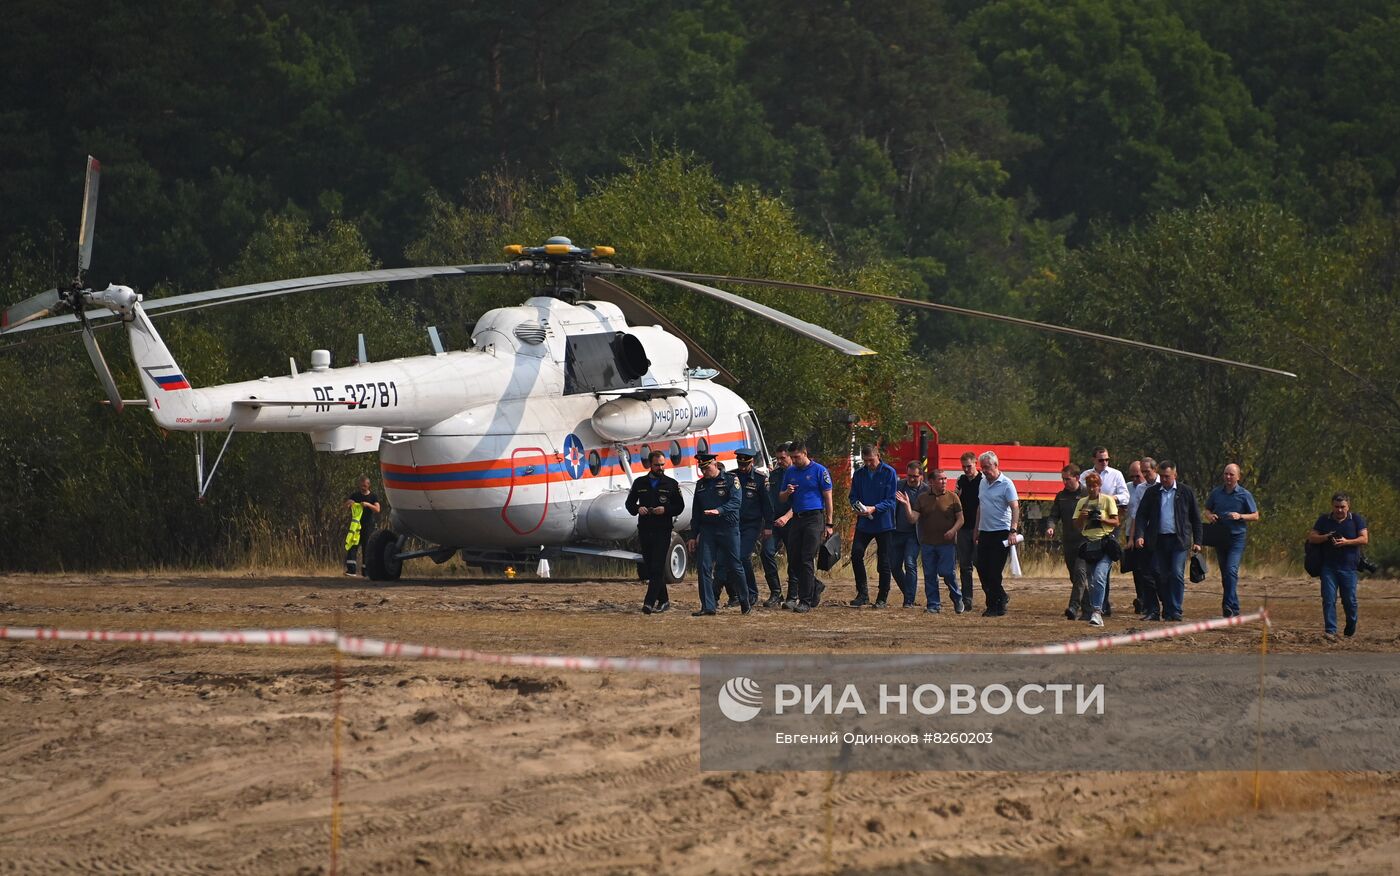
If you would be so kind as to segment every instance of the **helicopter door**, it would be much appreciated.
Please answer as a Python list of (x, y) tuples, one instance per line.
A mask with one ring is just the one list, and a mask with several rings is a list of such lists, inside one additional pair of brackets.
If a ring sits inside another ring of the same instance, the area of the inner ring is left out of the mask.
[(766, 467), (770, 465), (767, 455), (761, 429), (755, 414), (751, 411), (739, 414), (740, 423), (745, 437), (745, 444), (759, 452), (754, 464), (759, 467)]
[(526, 535), (539, 529), (547, 515), (550, 496), (549, 459), (543, 447), (520, 447), (512, 452), (509, 491), (501, 511), (502, 519), (512, 531), (519, 535)]

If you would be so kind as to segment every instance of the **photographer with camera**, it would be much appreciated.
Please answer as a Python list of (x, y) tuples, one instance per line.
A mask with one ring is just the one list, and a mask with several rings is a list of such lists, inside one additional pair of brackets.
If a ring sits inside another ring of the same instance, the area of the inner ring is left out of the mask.
[(1320, 578), (1325, 633), (1329, 641), (1336, 641), (1336, 600), (1340, 593), (1345, 613), (1344, 636), (1354, 636), (1358, 622), (1357, 571), (1362, 546), (1370, 543), (1366, 520), (1362, 516), (1351, 511), (1351, 498), (1346, 492), (1336, 492), (1332, 498), (1332, 512), (1319, 517), (1307, 538), (1308, 542), (1323, 545), (1323, 561)]
[(1091, 471), (1084, 476), (1084, 485), (1088, 492), (1076, 505), (1074, 523), (1084, 539), (1078, 549), (1089, 571), (1089, 600), (1091, 612), (1088, 622), (1094, 626), (1103, 626), (1103, 608), (1109, 571), (1114, 563), (1121, 555), (1121, 550), (1114, 533), (1119, 524), (1118, 504), (1114, 497), (1101, 493), (1102, 480), (1097, 472)]

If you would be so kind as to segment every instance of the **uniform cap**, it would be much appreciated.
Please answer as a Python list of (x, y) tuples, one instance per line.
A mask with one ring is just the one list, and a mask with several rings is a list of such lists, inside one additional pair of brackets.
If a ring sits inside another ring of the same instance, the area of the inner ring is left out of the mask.
[(757, 451), (750, 447), (746, 446), (736, 449), (735, 454), (737, 458), (753, 458), (758, 455)]
[(696, 457), (697, 462), (704, 463), (717, 459), (717, 454), (707, 451), (703, 452), (697, 452)]

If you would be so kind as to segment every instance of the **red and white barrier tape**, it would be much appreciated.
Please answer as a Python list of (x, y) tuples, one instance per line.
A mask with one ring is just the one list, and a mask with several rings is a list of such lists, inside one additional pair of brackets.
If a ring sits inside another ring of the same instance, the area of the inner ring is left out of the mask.
[[(344, 653), (361, 656), (440, 660), (580, 671), (641, 672), (680, 675), (700, 675), (700, 662), (694, 659), (637, 657), (633, 658), (502, 654), (338, 635), (335, 631), (312, 629), (262, 630), (127, 631), (117, 630), (73, 630), (0, 626), (0, 640), (75, 641), (122, 643), (301, 646), (334, 646)], [(1269, 625), (1267, 610), (1260, 610), (1247, 615), (1209, 620), (1122, 635), (1039, 646), (1013, 652), (1028, 655), (1073, 654), (1240, 625), (1260, 620)]]
[(1238, 626), (1260, 620), (1269, 625), (1267, 610), (1262, 609), (1253, 613), (1226, 618), (1219, 618), (1115, 636), (1098, 637), (1071, 642), (1045, 645), (1019, 650), (1013, 653), (1027, 655), (1054, 655), (1083, 653), (1123, 645), (1175, 637), (1193, 633)]
[(115, 630), (70, 630), (43, 628), (0, 627), (0, 639), (33, 640), (88, 641), (123, 643), (146, 643), (309, 646), (336, 644), (337, 635), (334, 631), (310, 629), (264, 630), (131, 631)]
[(0, 627), (0, 640), (85, 641), (119, 643), (309, 646), (335, 645), (343, 653), (365, 656), (415, 658), (585, 671), (641, 672), (698, 676), (700, 670), (698, 660), (670, 658), (625, 658), (499, 654), (463, 649), (455, 649), (338, 635), (335, 631), (310, 629), (211, 631), (157, 631), (69, 630), (46, 628)]

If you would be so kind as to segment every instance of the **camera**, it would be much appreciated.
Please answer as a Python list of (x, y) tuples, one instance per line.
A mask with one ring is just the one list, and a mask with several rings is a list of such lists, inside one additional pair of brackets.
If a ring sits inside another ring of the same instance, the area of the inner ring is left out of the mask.
[(1086, 509), (1087, 515), (1087, 521), (1091, 524), (1098, 524), (1102, 518), (1102, 510), (1097, 506), (1093, 506)]
[(1364, 554), (1360, 554), (1357, 561), (1357, 567), (1359, 571), (1369, 574), (1374, 574), (1379, 571), (1379, 566), (1372, 561)]

